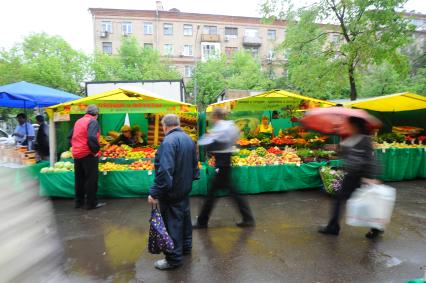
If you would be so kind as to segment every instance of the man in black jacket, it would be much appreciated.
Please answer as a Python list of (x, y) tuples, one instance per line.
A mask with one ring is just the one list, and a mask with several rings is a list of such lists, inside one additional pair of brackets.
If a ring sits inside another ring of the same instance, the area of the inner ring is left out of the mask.
[(39, 124), (39, 128), (37, 132), (36, 139), (35, 148), (39, 156), (40, 160), (49, 160), (49, 131), (48, 126), (45, 122), (43, 115), (37, 115), (36, 118), (37, 123)]
[(158, 150), (155, 159), (155, 176), (154, 185), (150, 188), (148, 202), (153, 205), (159, 202), (160, 206), (160, 210), (167, 230), (174, 243), (175, 249), (170, 253), (166, 253), (166, 259), (157, 261), (155, 264), (155, 268), (162, 270), (175, 268), (181, 265), (183, 254), (190, 254), (192, 247), (192, 230), (189, 200), (189, 194), (192, 188), (192, 181), (199, 178), (198, 160), (195, 145), (191, 138), (180, 128), (180, 122), (178, 116), (171, 114), (167, 114), (162, 120), (162, 124), (165, 137)]

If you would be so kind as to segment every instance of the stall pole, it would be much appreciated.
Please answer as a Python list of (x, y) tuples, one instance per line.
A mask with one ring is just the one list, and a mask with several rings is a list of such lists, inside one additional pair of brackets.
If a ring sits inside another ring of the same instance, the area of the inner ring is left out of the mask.
[(154, 145), (156, 146), (158, 145), (158, 141), (159, 127), (159, 114), (155, 114), (155, 121), (154, 138)]
[(56, 162), (56, 132), (54, 119), (52, 114), (50, 117), (49, 115), (49, 146), (50, 162), (50, 166), (54, 166), (54, 165)]

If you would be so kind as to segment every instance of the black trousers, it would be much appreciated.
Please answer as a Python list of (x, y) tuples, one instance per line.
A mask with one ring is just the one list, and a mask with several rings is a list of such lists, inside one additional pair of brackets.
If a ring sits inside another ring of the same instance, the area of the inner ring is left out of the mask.
[(346, 202), (350, 197), (355, 190), (361, 186), (361, 176), (346, 174), (343, 180), (341, 192), (340, 192), (335, 196), (334, 201), (332, 208), (331, 218), (328, 224), (329, 228), (335, 228), (340, 229), (340, 222), (341, 212)]
[(183, 200), (178, 202), (171, 202), (164, 200), (160, 200), (160, 211), (167, 230), (174, 243), (175, 249), (170, 253), (166, 253), (166, 259), (170, 264), (174, 265), (178, 265), (181, 263), (183, 255), (183, 251), (190, 251), (192, 248), (192, 227), (190, 209), (190, 204), (189, 197), (187, 197)]
[(75, 182), (75, 197), (76, 203), (80, 204), (84, 204), (86, 200), (87, 206), (96, 206), (98, 201), (96, 195), (98, 188), (98, 158), (94, 156), (90, 155), (83, 158), (77, 159), (74, 160)]
[[(231, 166), (221, 166), (216, 168), (216, 174), (212, 182), (212, 186), (208, 193), (203, 205), (200, 213), (197, 220), (199, 225), (207, 225), (208, 223), (211, 212), (213, 210), (216, 200), (215, 193), (220, 189), (226, 189), (236, 204), (242, 216), (242, 220), (246, 222), (250, 222), (254, 221), (252, 213), (248, 203), (243, 196), (241, 196), (233, 185), (231, 181)], [(216, 155), (216, 162), (218, 161), (218, 157)]]

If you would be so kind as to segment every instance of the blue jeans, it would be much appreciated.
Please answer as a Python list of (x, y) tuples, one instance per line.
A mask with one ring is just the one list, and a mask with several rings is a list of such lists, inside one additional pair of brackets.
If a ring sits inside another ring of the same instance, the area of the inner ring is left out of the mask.
[(169, 263), (173, 265), (180, 265), (183, 257), (183, 251), (190, 251), (192, 248), (192, 227), (190, 211), (190, 206), (189, 197), (187, 197), (183, 200), (178, 202), (171, 202), (164, 200), (160, 200), (160, 211), (165, 225), (168, 232), (174, 243), (175, 249), (170, 253), (166, 253), (166, 259)]

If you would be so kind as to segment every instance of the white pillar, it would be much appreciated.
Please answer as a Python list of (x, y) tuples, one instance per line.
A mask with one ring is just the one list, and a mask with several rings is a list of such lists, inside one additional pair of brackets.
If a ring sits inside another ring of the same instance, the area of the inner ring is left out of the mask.
[(53, 114), (52, 116), (49, 116), (49, 146), (50, 162), (50, 166), (53, 166), (56, 162), (56, 134), (55, 123), (53, 118)]

